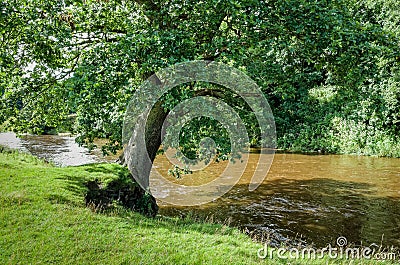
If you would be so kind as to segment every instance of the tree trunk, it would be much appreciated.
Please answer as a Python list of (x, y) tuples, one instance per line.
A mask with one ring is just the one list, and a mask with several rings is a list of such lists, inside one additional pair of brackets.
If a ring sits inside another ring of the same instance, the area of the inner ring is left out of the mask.
[[(153, 162), (156, 156), (162, 141), (161, 138), (161, 132), (164, 121), (168, 113), (163, 109), (162, 102), (158, 102), (153, 106), (146, 120), (145, 113), (140, 117), (127, 147), (129, 152), (124, 152), (120, 157), (120, 163), (129, 168), (133, 178), (146, 193), (144, 193), (148, 198), (147, 202), (147, 207), (152, 213), (145, 213), (148, 215), (152, 215), (154, 211), (158, 212), (158, 207), (155, 199), (152, 195), (148, 193), (150, 172), (152, 167)], [(127, 153), (129, 157), (126, 157)], [(145, 145), (142, 144), (144, 141)]]

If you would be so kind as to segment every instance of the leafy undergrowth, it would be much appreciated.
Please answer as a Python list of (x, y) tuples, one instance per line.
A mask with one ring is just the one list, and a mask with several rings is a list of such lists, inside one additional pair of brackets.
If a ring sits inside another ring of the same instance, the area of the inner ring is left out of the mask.
[[(262, 260), (257, 257), (257, 251), (262, 245), (253, 241), (238, 230), (224, 225), (196, 221), (189, 219), (170, 218), (161, 216), (151, 219), (125, 209), (117, 205), (110, 211), (100, 213), (85, 206), (84, 198), (86, 191), (85, 182), (96, 179), (108, 183), (126, 173), (125, 169), (115, 164), (96, 164), (77, 167), (59, 168), (28, 155), (2, 149), (0, 153), (0, 264), (151, 264), (288, 264), (288, 260), (274, 258)], [(348, 264), (348, 261), (323, 260), (308, 260), (289, 262), (293, 264)], [(362, 264), (376, 264), (372, 262)]]

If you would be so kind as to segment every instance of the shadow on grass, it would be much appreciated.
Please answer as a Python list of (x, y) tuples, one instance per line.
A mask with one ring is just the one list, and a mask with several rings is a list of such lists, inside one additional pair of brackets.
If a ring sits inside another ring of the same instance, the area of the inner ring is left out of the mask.
[[(76, 195), (84, 197), (85, 205), (94, 211), (101, 212), (107, 211), (114, 208), (115, 202), (130, 210), (137, 212), (149, 217), (153, 217), (157, 214), (158, 208), (155, 198), (150, 194), (142, 189), (133, 179), (128, 169), (116, 164), (105, 164), (94, 164), (71, 168), (71, 172), (65, 175), (61, 178), (68, 183), (67, 189)], [(76, 175), (72, 173), (79, 171)]]
[(68, 204), (72, 205), (79, 206), (79, 204), (77, 204), (71, 200), (64, 196), (57, 194), (50, 194), (47, 198), (51, 203), (60, 204)]
[(73, 167), (68, 167), (66, 172), (61, 175), (63, 176), (55, 178), (68, 182), (67, 190), (71, 191), (76, 195), (81, 196), (85, 194), (87, 190), (86, 185), (88, 181), (93, 181), (97, 179), (104, 181), (110, 181), (113, 179), (125, 179), (129, 173), (128, 170), (116, 164), (99, 163), (101, 164), (91, 164)]

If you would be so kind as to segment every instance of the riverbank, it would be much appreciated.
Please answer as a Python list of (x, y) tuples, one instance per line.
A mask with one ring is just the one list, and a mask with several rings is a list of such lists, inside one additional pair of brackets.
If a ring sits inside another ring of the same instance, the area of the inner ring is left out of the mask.
[[(100, 213), (85, 206), (84, 196), (86, 192), (85, 182), (96, 179), (104, 183), (117, 179), (124, 169), (116, 164), (94, 164), (76, 167), (55, 167), (51, 164), (32, 156), (0, 148), (0, 159), (0, 225), (1, 229), (0, 240), (0, 264), (45, 264), (49, 263), (62, 264), (225, 264), (287, 264), (288, 260), (275, 258), (259, 259), (256, 252), (263, 246), (259, 243), (254, 242), (247, 236), (236, 229), (225, 225), (194, 221), (189, 218), (183, 219), (158, 216), (154, 220), (126, 210), (116, 205), (111, 211)], [(326, 258), (322, 260), (294, 260), (295, 264), (347, 264), (346, 260), (340, 261)], [(376, 264), (376, 261), (363, 261), (363, 264)]]

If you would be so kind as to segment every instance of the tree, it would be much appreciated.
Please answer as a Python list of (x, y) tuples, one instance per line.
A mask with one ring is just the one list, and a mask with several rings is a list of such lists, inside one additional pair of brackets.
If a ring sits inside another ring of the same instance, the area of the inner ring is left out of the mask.
[[(1, 52), (0, 87), (2, 111), (0, 121), (14, 130), (41, 133), (47, 128), (56, 128), (66, 122), (68, 114), (77, 114), (72, 128), (78, 133), (77, 141), (90, 146), (96, 137), (109, 139), (104, 151), (113, 151), (121, 148), (121, 130), (124, 113), (131, 96), (140, 83), (158, 70), (176, 63), (193, 60), (214, 60), (229, 64), (242, 70), (257, 82), (270, 102), (276, 119), (278, 131), (278, 147), (311, 151), (343, 152), (399, 156), (399, 61), (398, 32), (390, 19), (382, 23), (382, 10), (362, 2), (339, 0), (314, 2), (303, 0), (246, 1), (242, 0), (226, 1), (211, 0), (201, 1), (112, 0), (108, 1), (60, 1), (6, 0), (1, 3)], [(224, 88), (199, 86), (190, 84), (176, 89), (164, 97), (154, 112), (160, 120), (181, 100), (204, 93), (211, 96), (220, 93), (228, 103), (235, 105), (238, 113), (247, 113), (246, 104)], [(191, 123), (186, 129), (187, 134), (183, 146), (189, 154), (198, 138), (192, 130), (211, 132), (219, 127), (215, 121)], [(254, 116), (242, 115), (251, 136), (251, 143), (257, 146), (258, 138)], [(154, 159), (160, 143), (157, 130), (147, 136), (150, 155)], [(227, 153), (222, 140), (219, 146), (221, 157)]]

